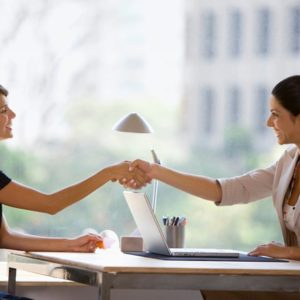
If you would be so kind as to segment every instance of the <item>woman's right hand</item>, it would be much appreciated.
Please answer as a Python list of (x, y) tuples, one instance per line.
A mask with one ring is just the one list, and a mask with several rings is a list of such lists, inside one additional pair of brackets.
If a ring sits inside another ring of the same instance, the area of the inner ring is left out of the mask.
[(137, 169), (142, 171), (144, 173), (151, 179), (153, 179), (153, 172), (152, 174), (153, 168), (153, 164), (152, 164), (148, 162), (143, 160), (137, 159), (131, 163), (129, 167), (129, 171), (133, 171)]
[(120, 182), (124, 187), (128, 188), (132, 188), (135, 189), (140, 187), (138, 186), (141, 186), (139, 181), (136, 179), (141, 177), (141, 176), (146, 179), (145, 180), (144, 185), (145, 185), (152, 182), (150, 181), (154, 178), (152, 172), (152, 167), (153, 165), (146, 161), (145, 161), (138, 159), (129, 164), (129, 171), (133, 174), (139, 174), (139, 176), (133, 175), (133, 177), (130, 181), (125, 180), (121, 180)]
[(110, 180), (115, 181), (119, 180), (119, 183), (125, 187), (136, 189), (140, 189), (141, 188), (151, 181), (150, 179), (144, 171), (139, 168), (137, 168), (131, 169), (131, 164), (133, 163), (126, 161), (123, 162), (115, 165), (111, 167), (113, 174), (113, 178)]

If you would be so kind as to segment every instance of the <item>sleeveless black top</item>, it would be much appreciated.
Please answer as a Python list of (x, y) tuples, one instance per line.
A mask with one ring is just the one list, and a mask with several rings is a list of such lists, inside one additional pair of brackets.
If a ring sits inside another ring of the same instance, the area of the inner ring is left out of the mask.
[[(1, 171), (0, 172), (0, 189), (4, 188), (5, 186), (11, 182), (11, 179), (7, 176)], [(2, 205), (0, 202), (0, 225), (1, 227), (2, 219)]]

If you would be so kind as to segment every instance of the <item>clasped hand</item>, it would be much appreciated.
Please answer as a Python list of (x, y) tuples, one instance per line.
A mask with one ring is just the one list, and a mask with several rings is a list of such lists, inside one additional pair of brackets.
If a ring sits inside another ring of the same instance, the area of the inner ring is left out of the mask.
[(126, 188), (137, 189), (139, 189), (145, 186), (150, 183), (151, 183), (152, 177), (153, 179), (151, 172), (151, 164), (145, 161), (140, 160), (136, 160), (132, 162), (127, 161), (123, 162), (122, 171), (121, 170), (122, 174), (121, 176), (117, 176), (111, 180), (114, 181), (118, 180), (118, 182)]

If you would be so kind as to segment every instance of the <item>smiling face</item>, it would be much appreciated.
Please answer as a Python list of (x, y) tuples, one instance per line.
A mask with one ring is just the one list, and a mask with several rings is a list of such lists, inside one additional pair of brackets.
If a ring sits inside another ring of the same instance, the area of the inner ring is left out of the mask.
[(12, 128), (12, 119), (14, 119), (16, 115), (15, 114), (8, 106), (6, 98), (6, 96), (0, 93), (0, 140), (11, 138), (13, 137)]
[(282, 106), (275, 96), (271, 96), (270, 101), (270, 110), (271, 114), (267, 121), (267, 126), (273, 128), (279, 144), (281, 145), (286, 144), (296, 144), (300, 150), (300, 115), (295, 116)]

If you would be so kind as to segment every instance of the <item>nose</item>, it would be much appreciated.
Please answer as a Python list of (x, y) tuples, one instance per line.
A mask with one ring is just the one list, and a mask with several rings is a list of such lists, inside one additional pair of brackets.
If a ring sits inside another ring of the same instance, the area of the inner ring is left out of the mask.
[(11, 119), (14, 119), (16, 116), (16, 114), (13, 110), (9, 109), (9, 115)]
[(273, 127), (273, 123), (271, 115), (267, 120), (266, 124), (267, 124), (268, 127)]

